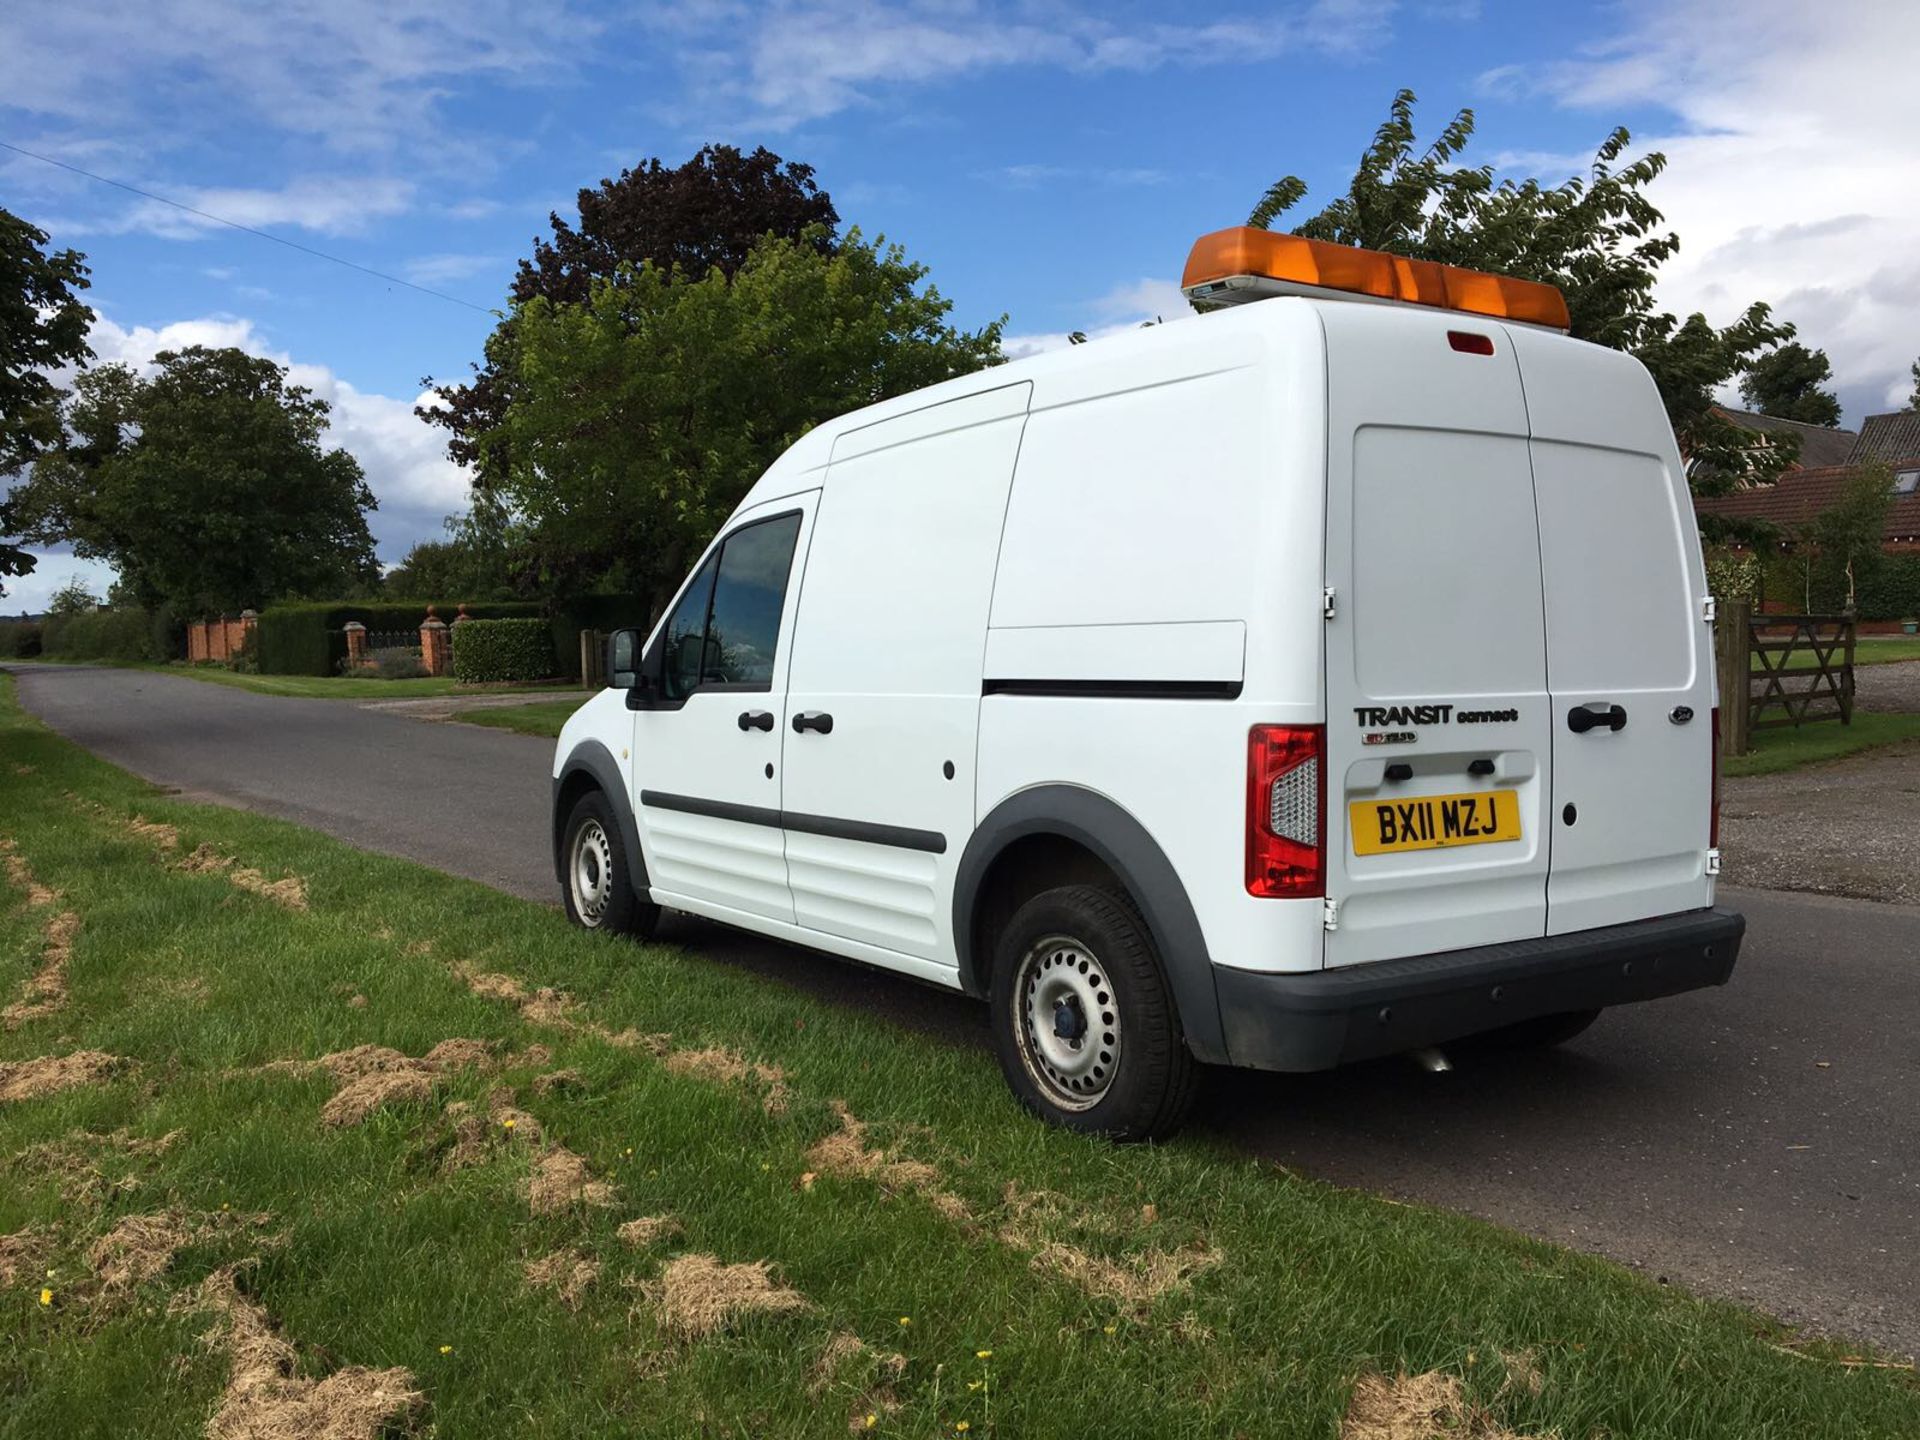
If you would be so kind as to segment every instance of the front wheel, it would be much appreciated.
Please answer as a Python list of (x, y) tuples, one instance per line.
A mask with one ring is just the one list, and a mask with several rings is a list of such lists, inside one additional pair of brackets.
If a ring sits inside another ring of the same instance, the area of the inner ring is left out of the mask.
[(1039, 1117), (1064, 1128), (1126, 1141), (1159, 1138), (1173, 1133), (1185, 1119), (1198, 1085), (1198, 1068), (1185, 1045), (1177, 1013), (1145, 924), (1124, 895), (1097, 886), (1077, 885), (1047, 890), (1020, 907), (998, 939), (990, 989), (995, 1051), (1014, 1094)]
[(584, 794), (575, 804), (566, 823), (564, 883), (565, 904), (568, 917), (583, 928), (649, 938), (659, 919), (659, 907), (634, 892), (620, 828), (604, 795), (596, 790)]

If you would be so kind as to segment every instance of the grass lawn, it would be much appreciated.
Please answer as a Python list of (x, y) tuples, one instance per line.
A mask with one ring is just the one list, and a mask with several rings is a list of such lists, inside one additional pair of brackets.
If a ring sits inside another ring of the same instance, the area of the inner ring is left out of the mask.
[(1804, 726), (1763, 729), (1753, 732), (1753, 749), (1743, 756), (1723, 756), (1723, 772), (1730, 776), (1764, 775), (1831, 760), (1897, 742), (1920, 739), (1920, 715), (1855, 711), (1851, 726), (1825, 720)]
[(521, 733), (550, 737), (557, 736), (565, 722), (584, 702), (577, 698), (558, 701), (546, 701), (517, 706), (507, 706), (469, 711), (457, 717), (461, 722), (516, 731)]
[[(449, 677), (425, 677), (413, 679), (394, 679), (244, 674), (211, 665), (194, 666), (181, 663), (159, 664), (150, 663), (117, 667), (155, 671), (266, 694), (307, 698), (350, 699), (410, 699), (472, 694), (525, 693), (530, 695), (580, 689), (575, 682), (557, 682), (551, 685), (460, 685)], [(60, 661), (12, 662), (8, 664), (67, 663)]]
[[(1863, 637), (1856, 642), (1855, 666), (1895, 663), (1920, 659), (1920, 637)], [(1789, 671), (1815, 668), (1814, 655), (1804, 648), (1791, 656), (1787, 667)], [(1751, 652), (1750, 667), (1757, 674), (1763, 669), (1759, 652)]]
[(1849, 1348), (1800, 1340), (1767, 1319), (1463, 1217), (1338, 1189), (1197, 1141), (1122, 1149), (1053, 1132), (1023, 1117), (977, 1043), (930, 1040), (688, 953), (576, 933), (557, 913), (275, 820), (177, 801), (79, 751), (22, 716), (0, 676), (0, 1001), (20, 1005), (0, 1034), (0, 1437), (226, 1434), (495, 1435), (903, 1436), (1335, 1437), (1346, 1417), (1376, 1436), (1849, 1437), (1920, 1434), (1920, 1387), (1909, 1372), (1851, 1365)]

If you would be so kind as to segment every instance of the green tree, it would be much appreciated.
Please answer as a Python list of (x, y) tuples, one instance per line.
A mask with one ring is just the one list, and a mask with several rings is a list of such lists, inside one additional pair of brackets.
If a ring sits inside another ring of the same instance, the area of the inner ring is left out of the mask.
[(51, 617), (65, 617), (93, 612), (99, 608), (101, 602), (87, 587), (84, 581), (76, 577), (71, 579), (50, 597), (47, 612)]
[(449, 539), (417, 543), (383, 579), (381, 592), (390, 598), (429, 601), (489, 601), (522, 598), (522, 587), (516, 584), (510, 554), (502, 547), (487, 547), (474, 541), (464, 519), (449, 522)]
[[(555, 303), (585, 303), (598, 281), (618, 283), (624, 268), (650, 262), (660, 270), (678, 269), (699, 280), (716, 268), (729, 276), (741, 266), (757, 241), (767, 234), (804, 242), (824, 255), (832, 252), (838, 216), (827, 193), (816, 186), (812, 166), (785, 160), (762, 147), (748, 154), (727, 145), (708, 145), (676, 168), (653, 158), (577, 194), (578, 224), (550, 213), (551, 239), (536, 239), (531, 258), (521, 260), (510, 294), (516, 307), (540, 297)], [(448, 429), (450, 458), (476, 469), (476, 485), (483, 490), (507, 459), (497, 435), (511, 398), (510, 377), (516, 370), (512, 315), (495, 327), (470, 383), (435, 386), (436, 402), (416, 411), (424, 421)]]
[(656, 606), (763, 470), (792, 441), (833, 415), (990, 365), (999, 357), (1001, 321), (969, 333), (948, 325), (950, 305), (896, 246), (866, 242), (855, 229), (830, 253), (814, 237), (762, 239), (731, 279), (717, 267), (700, 276), (646, 264), (595, 283), (585, 305), (531, 299), (515, 313), (511, 404), (500, 428), (480, 441), (482, 452), (503, 447), (493, 499), (528, 539), (548, 578), (565, 593), (604, 582), (637, 591)]
[[(1873, 578), (1884, 558), (1883, 547), (1887, 517), (1893, 501), (1893, 474), (1888, 465), (1869, 462), (1849, 478), (1833, 502), (1811, 522), (1805, 536), (1816, 559), (1809, 572), (1818, 569), (1824, 587), (1840, 594), (1846, 609), (1856, 608), (1858, 588)], [(1811, 586), (1806, 599), (1811, 609)]]
[[(48, 253), (48, 234), (0, 208), (0, 481), (19, 471), (59, 438), (58, 392), (47, 372), (86, 361), (92, 355), (85, 339), (94, 314), (76, 295), (89, 286), (82, 255), (72, 249)], [(11, 500), (0, 496), (0, 578), (30, 574), (35, 560), (4, 537), (20, 533)]]
[[(1549, 188), (1536, 179), (1493, 181), (1493, 167), (1456, 164), (1474, 133), (1474, 112), (1462, 109), (1424, 150), (1415, 141), (1414, 92), (1402, 89), (1359, 163), (1348, 190), (1294, 229), (1295, 234), (1555, 284), (1566, 297), (1574, 336), (1630, 352), (1646, 365), (1658, 387), (1698, 494), (1718, 494), (1741, 482), (1772, 479), (1796, 456), (1776, 439), (1742, 430), (1713, 413), (1714, 392), (1750, 367), (1754, 357), (1792, 336), (1792, 327), (1773, 322), (1767, 305), (1754, 303), (1730, 326), (1714, 327), (1699, 313), (1683, 319), (1657, 309), (1653, 293), (1659, 268), (1680, 246), (1645, 192), (1666, 166), (1665, 156), (1653, 152), (1615, 169), (1631, 138), (1619, 127), (1601, 144), (1588, 174)], [(1249, 217), (1249, 224), (1268, 229), (1306, 196), (1306, 183), (1291, 174), (1270, 185)], [(1711, 533), (1734, 528), (1716, 521), (1702, 526)]]
[(1751, 408), (1768, 416), (1835, 428), (1841, 419), (1841, 406), (1836, 396), (1822, 386), (1831, 378), (1831, 365), (1825, 353), (1793, 341), (1780, 345), (1755, 359), (1740, 380), (1740, 393)]
[(1913, 383), (1913, 388), (1908, 399), (1906, 408), (1912, 410), (1920, 410), (1920, 359), (1916, 359), (1910, 368), (1910, 372)]
[(79, 554), (108, 561), (120, 572), (120, 590), (148, 609), (164, 605), (183, 615), (237, 610), (287, 596), (321, 593), (367, 583), (377, 575), (365, 515), (376, 503), (350, 453), (322, 445), (329, 407), (304, 387), (289, 384), (284, 367), (237, 350), (196, 347), (158, 354), (151, 378), (116, 363), (82, 373), (63, 409), (65, 437), (14, 491), (23, 535), (38, 542), (71, 542)]

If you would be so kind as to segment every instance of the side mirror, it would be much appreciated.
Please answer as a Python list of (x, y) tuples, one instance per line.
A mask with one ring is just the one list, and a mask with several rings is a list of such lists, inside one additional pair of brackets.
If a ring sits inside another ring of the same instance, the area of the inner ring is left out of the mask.
[(607, 639), (606, 673), (608, 687), (631, 690), (637, 687), (640, 678), (639, 671), (640, 636), (638, 630), (624, 629), (612, 633)]

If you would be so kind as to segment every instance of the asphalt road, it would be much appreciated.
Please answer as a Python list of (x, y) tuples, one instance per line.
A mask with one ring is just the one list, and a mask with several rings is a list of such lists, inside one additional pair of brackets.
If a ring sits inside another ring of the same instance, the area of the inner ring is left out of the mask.
[[(1455, 1056), (1457, 1071), (1438, 1077), (1393, 1060), (1305, 1078), (1217, 1072), (1195, 1126), (1229, 1144), (1330, 1181), (1478, 1215), (1535, 1235), (1608, 1255), (1662, 1281), (1755, 1304), (1812, 1329), (1865, 1339), (1908, 1358), (1920, 1352), (1920, 908), (1728, 888), (1722, 898), (1749, 915), (1748, 942), (1731, 986), (1613, 1012), (1567, 1048), (1537, 1055)], [(22, 701), (56, 729), (115, 763), (191, 795), (290, 818), (369, 849), (402, 855), (550, 904), (557, 898), (547, 846), (550, 742), (472, 727), (418, 722), (339, 701), (281, 699), (154, 673), (50, 667), (17, 671)], [(717, 960), (779, 977), (842, 1004), (863, 1006), (951, 1043), (986, 1045), (981, 1009), (958, 997), (698, 921), (680, 921), (671, 935)]]

